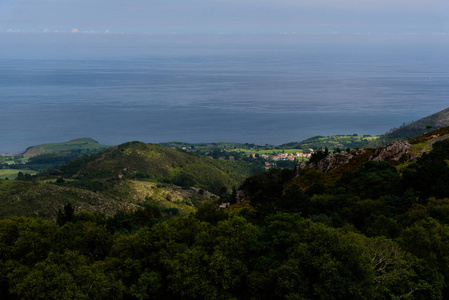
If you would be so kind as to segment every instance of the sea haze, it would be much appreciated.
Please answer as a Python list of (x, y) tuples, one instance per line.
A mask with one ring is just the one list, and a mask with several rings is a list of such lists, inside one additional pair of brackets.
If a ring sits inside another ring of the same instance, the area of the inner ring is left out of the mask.
[(37, 60), (10, 59), (0, 61), (0, 153), (17, 153), (32, 145), (49, 142), (58, 142), (81, 137), (91, 137), (103, 144), (112, 145), (135, 140), (153, 143), (171, 141), (200, 142), (218, 142), (223, 141), (277, 144), (301, 140), (316, 135), (353, 134), (382, 134), (391, 128), (436, 112), (448, 107), (449, 61), (444, 54), (428, 55), (426, 51), (403, 51), (399, 49), (378, 49), (324, 48), (237, 54), (105, 59)]

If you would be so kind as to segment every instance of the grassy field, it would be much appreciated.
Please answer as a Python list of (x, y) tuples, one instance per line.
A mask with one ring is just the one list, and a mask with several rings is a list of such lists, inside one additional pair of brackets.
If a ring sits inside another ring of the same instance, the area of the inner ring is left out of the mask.
[(32, 170), (26, 169), (0, 169), (0, 179), (4, 179), (8, 178), (9, 179), (14, 179), (16, 178), (18, 173), (21, 172), (25, 174), (26, 173), (33, 175), (37, 172)]
[(4, 163), (9, 164), (17, 163), (21, 164), (25, 164), (29, 161), (29, 157), (25, 157), (7, 156), (3, 156), (4, 160)]

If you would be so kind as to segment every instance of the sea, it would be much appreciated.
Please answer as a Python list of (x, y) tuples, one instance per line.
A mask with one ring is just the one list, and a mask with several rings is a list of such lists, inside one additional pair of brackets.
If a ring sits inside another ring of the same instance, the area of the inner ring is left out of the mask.
[(437, 112), (449, 106), (449, 53), (433, 49), (375, 48), (355, 49), (347, 46), (337, 49), (330, 47), (299, 49), (287, 51), (227, 53), (201, 55), (151, 56), (129, 57), (50, 59), (0, 59), (0, 153), (20, 153), (30, 146), (44, 143), (59, 142), (87, 136), (107, 145), (115, 145), (129, 141), (141, 141), (151, 143), (174, 141), (192, 142), (235, 142), (278, 145), (284, 143), (303, 140), (316, 135), (357, 134), (379, 135), (401, 125)]

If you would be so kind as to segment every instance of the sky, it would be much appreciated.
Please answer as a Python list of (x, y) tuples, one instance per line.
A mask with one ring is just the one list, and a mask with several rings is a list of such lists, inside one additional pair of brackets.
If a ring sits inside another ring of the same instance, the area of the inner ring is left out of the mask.
[[(185, 48), (200, 46), (220, 48), (224, 45), (256, 46), (260, 43), (272, 43), (277, 45), (309, 43), (376, 43), (449, 44), (449, 1), (445, 0), (113, 0), (0, 0), (0, 55), (7, 57), (11, 55), (61, 54), (86, 55), (93, 49), (98, 53), (116, 55), (140, 55), (144, 49), (152, 48), (152, 52), (157, 52), (158, 45), (181, 46)], [(164, 52), (165, 48), (158, 50)]]

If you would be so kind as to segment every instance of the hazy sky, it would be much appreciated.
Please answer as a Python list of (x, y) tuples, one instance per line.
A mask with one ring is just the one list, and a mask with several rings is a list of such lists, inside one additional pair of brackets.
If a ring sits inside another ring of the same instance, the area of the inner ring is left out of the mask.
[[(241, 36), (251, 36), (256, 40), (269, 41), (274, 35), (307, 36), (300, 41), (320, 42), (327, 41), (344, 43), (349, 42), (375, 42), (400, 43), (404, 41), (416, 43), (441, 42), (446, 43), (449, 38), (449, 1), (445, 0), (112, 0), (0, 0), (0, 45), (3, 49), (0, 54), (8, 54), (7, 49), (23, 51), (28, 46), (37, 50), (50, 47), (82, 48), (83, 45), (121, 45), (125, 43), (131, 48), (148, 45), (148, 36), (159, 36), (153, 39), (161, 40), (161, 35), (179, 36), (169, 38), (170, 42), (182, 42), (188, 40), (192, 43), (200, 43), (210, 38), (211, 35), (223, 36), (217, 40), (240, 36), (234, 43), (249, 42)], [(192, 35), (198, 36), (197, 41)]]

